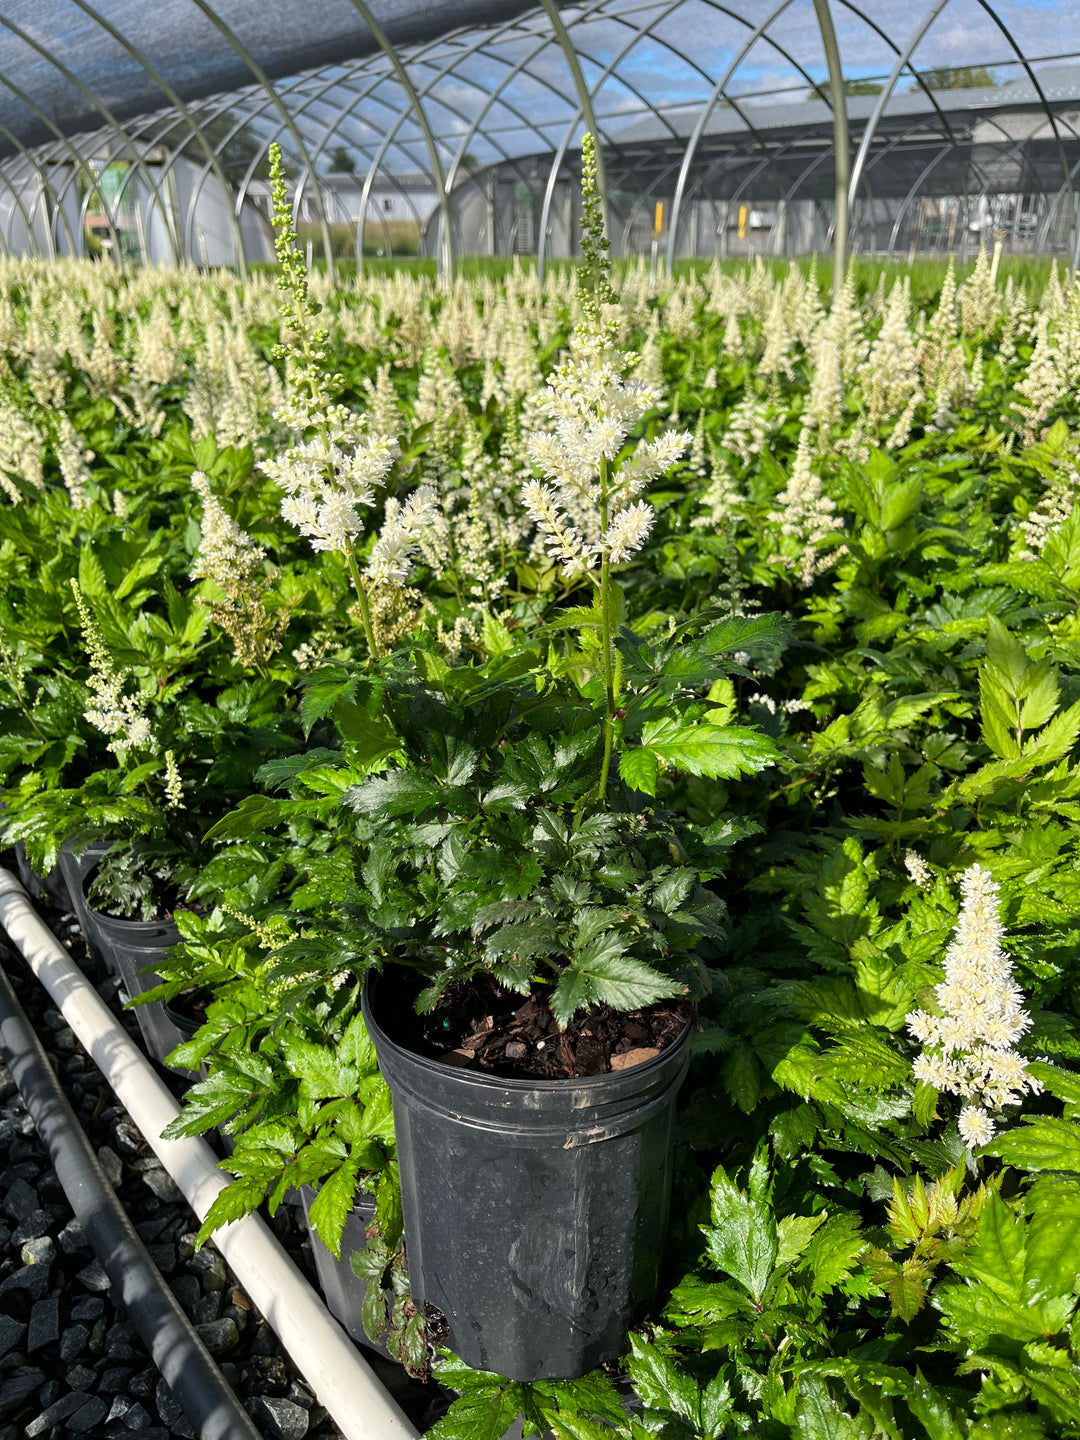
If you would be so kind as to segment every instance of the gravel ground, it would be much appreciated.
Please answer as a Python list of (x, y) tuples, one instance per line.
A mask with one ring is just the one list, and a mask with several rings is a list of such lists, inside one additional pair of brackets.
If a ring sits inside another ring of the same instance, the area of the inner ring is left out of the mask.
[[(0, 1065), (0, 1440), (79, 1434), (111, 1440), (157, 1440), (195, 1435), (121, 1309), (112, 1301), (107, 1280), (73, 1214), (7, 1068)], [(12, 949), (0, 946), (0, 959), (43, 1042), (66, 1093), (151, 1256), (267, 1440), (331, 1440), (340, 1434), (212, 1245), (193, 1251), (199, 1222), (39, 983)], [(421, 1430), (432, 1424), (445, 1405), (436, 1386), (410, 1381), (399, 1367), (365, 1353), (383, 1382)], [(115, 980), (94, 969), (71, 918), (47, 914), (58, 936), (137, 1040), (136, 1019), (120, 1009)], [(307, 1231), (291, 1206), (282, 1205), (271, 1224), (298, 1266), (315, 1283)], [(183, 1080), (168, 1076), (175, 1093), (182, 1093)]]

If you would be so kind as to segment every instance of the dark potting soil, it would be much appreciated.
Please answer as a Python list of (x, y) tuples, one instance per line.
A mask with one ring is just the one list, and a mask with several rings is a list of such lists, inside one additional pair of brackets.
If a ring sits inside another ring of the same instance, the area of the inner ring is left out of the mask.
[(208, 1008), (214, 998), (212, 992), (201, 987), (181, 992), (168, 1001), (166, 1007), (172, 1018), (182, 1021), (185, 1027), (189, 1028), (194, 1032), (205, 1023)]
[(531, 994), (526, 1000), (488, 980), (450, 987), (432, 1011), (421, 1018), (423, 1038), (433, 1056), (450, 1065), (482, 1071), (507, 1078), (536, 1079), (583, 1078), (625, 1069), (653, 1058), (682, 1035), (693, 1011), (686, 1001), (664, 1001), (642, 1009), (621, 1013), (604, 1004), (578, 1014), (562, 1032), (545, 998)]

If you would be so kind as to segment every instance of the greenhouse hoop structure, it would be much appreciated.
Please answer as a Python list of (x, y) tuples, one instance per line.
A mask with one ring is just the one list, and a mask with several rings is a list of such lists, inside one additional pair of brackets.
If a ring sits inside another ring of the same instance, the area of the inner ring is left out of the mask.
[(114, 262), (245, 267), (272, 259), (267, 149), (281, 144), (300, 237), (328, 267), (373, 256), (433, 255), (446, 275), (462, 255), (561, 257), (576, 253), (581, 136), (597, 134), (612, 253), (677, 258), (835, 254), (969, 254), (1000, 241), (1006, 251), (1080, 258), (1080, 32), (1074, 0), (923, 0), (915, 8), (890, 0), (596, 0), (526, 5), (517, 0), (326, 0), (315, 10), (264, 0), (164, 0), (153, 8), (124, 0), (6, 0), (0, 9), (0, 252), (14, 256), (109, 256)]

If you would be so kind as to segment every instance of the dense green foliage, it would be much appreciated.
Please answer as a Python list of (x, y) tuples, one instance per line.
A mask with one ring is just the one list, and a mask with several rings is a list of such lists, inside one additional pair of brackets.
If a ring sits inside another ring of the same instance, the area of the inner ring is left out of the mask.
[[(4, 410), (41, 439), (42, 490), (5, 450), (0, 508), (1, 760), (8, 840), (23, 837), (40, 865), (81, 821), (152, 844), (189, 826), (191, 867), (170, 866), (189, 901), (167, 991), (212, 990), (208, 1022), (181, 1058), (208, 1064), (178, 1130), (226, 1126), (238, 1141), (218, 1223), (306, 1180), (321, 1186), (312, 1221), (333, 1246), (359, 1182), (377, 1192), (381, 1232), (356, 1265), (373, 1277), (371, 1325), (393, 1324), (403, 1358), (424, 1365), (423, 1331), (404, 1291), (389, 1102), (357, 1015), (360, 978), (391, 942), (418, 957), (452, 939), (462, 972), (479, 963), (524, 984), (559, 946), (586, 998), (598, 965), (663, 964), (702, 993), (694, 1062), (683, 1096), (667, 1293), (631, 1338), (627, 1363), (638, 1407), (628, 1419), (606, 1377), (524, 1388), (442, 1361), (439, 1375), (462, 1392), (439, 1437), (499, 1437), (517, 1412), (565, 1437), (1035, 1437), (1079, 1436), (1080, 1060), (1079, 479), (1080, 289), (1002, 290), (985, 264), (917, 318), (901, 286), (827, 302), (801, 273), (686, 276), (652, 294), (642, 272), (622, 277), (620, 326), (665, 396), (638, 428), (650, 440), (676, 418), (695, 438), (679, 467), (647, 494), (659, 515), (646, 544), (619, 573), (620, 762), (603, 815), (574, 828), (576, 804), (595, 790), (604, 714), (591, 586), (548, 561), (516, 503), (534, 395), (580, 317), (577, 292), (557, 275), (542, 294), (521, 274), (440, 294), (422, 282), (378, 278), (326, 299), (329, 360), (343, 404), (382, 415), (402, 441), (387, 490), (404, 500), (421, 482), (435, 485), (445, 526), (419, 554), (406, 590), (377, 617), (381, 656), (368, 658), (343, 557), (313, 551), (279, 518), (277, 489), (253, 465), (282, 441), (271, 415), (275, 300), (268, 286), (80, 273), (79, 335), (58, 343), (72, 282), (44, 266), (4, 268)], [(960, 1100), (915, 1081), (907, 1014), (931, 1006), (959, 913), (958, 877), (976, 863), (997, 882), (1005, 944), (1033, 1024), (1021, 1045), (1045, 1090), (1002, 1114), (989, 1144), (969, 1149), (956, 1128)], [(203, 510), (189, 486), (193, 469), (264, 551), (262, 604), (288, 628), (257, 664), (237, 659), (226, 592), (195, 569)], [(112, 753), (95, 725), (73, 577), (158, 739), (153, 751)], [(88, 450), (76, 507), (46, 410), (60, 406)], [(151, 383), (144, 331), (156, 312), (177, 340), (169, 377)], [(721, 765), (724, 733), (768, 736), (772, 765)], [(603, 909), (612, 955), (597, 954), (575, 882)], [(529, 364), (484, 352), (513, 326), (526, 337)], [(165, 806), (167, 749), (182, 776), (183, 811)], [(356, 548), (363, 559), (385, 518), (377, 506)], [(244, 382), (251, 408), (230, 418), (224, 402)], [(396, 699), (421, 687), (429, 715)]]

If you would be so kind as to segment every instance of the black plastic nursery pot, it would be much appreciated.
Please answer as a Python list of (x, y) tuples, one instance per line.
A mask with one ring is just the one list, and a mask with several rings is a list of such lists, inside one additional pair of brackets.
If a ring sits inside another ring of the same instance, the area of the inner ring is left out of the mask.
[(110, 841), (93, 842), (77, 855), (70, 839), (61, 846), (59, 866), (66, 888), (66, 893), (88, 947), (94, 957), (115, 971), (103, 950), (91, 925), (84, 890), (84, 883), (110, 846)]
[[(354, 1251), (366, 1249), (367, 1240), (366, 1231), (374, 1220), (376, 1204), (373, 1196), (360, 1194), (346, 1220), (342, 1236), (340, 1259), (335, 1257), (309, 1226), (309, 1235), (313, 1259), (320, 1288), (329, 1310), (354, 1341), (375, 1351), (388, 1359), (392, 1358), (384, 1343), (371, 1340), (363, 1327), (363, 1310), (369, 1282), (354, 1273), (349, 1258)], [(304, 1185), (299, 1192), (306, 1224), (317, 1192), (310, 1186)]]
[[(122, 921), (93, 912), (96, 923), (106, 919), (110, 926), (125, 925), (138, 926), (143, 933), (134, 933), (130, 940), (121, 940), (110, 934), (105, 943), (116, 965), (123, 987), (131, 998), (162, 983), (161, 977), (152, 968), (165, 952), (180, 942), (179, 932), (171, 922), (163, 922), (156, 927), (157, 934), (145, 934), (149, 927), (140, 922)], [(133, 1008), (147, 1050), (151, 1057), (161, 1063), (175, 1047), (190, 1037), (177, 1024), (164, 1003), (156, 1001)]]
[(368, 978), (363, 995), (363, 1015), (392, 1095), (410, 1280), (414, 1304), (435, 1307), (449, 1323), (448, 1346), (468, 1364), (521, 1381), (574, 1378), (621, 1355), (630, 1321), (656, 1294), (670, 1199), (676, 1095), (688, 1067), (690, 1022), (679, 1039), (651, 1060), (627, 1070), (578, 1080), (531, 1081), (499, 1078), (450, 1066), (421, 1054), (409, 982), (389, 975)]
[[(80, 904), (76, 911), (86, 940), (101, 956), (108, 967), (119, 977), (126, 992), (132, 998), (163, 983), (153, 966), (167, 951), (180, 942), (180, 933), (172, 921), (136, 921), (108, 915), (93, 908), (86, 900), (86, 886), (106, 845), (96, 853), (83, 856), (81, 865), (71, 854), (68, 860), (73, 895), (78, 892)], [(156, 1001), (133, 1008), (147, 1053), (161, 1064), (172, 1050), (195, 1031), (181, 1024), (162, 1002)]]
[(31, 866), (23, 842), (19, 841), (15, 845), (16, 868), (21, 883), (32, 899), (36, 900), (43, 895), (60, 908), (66, 910), (70, 904), (68, 887), (60, 864), (55, 865), (46, 875), (42, 876)]

